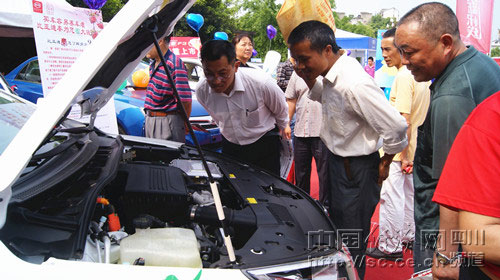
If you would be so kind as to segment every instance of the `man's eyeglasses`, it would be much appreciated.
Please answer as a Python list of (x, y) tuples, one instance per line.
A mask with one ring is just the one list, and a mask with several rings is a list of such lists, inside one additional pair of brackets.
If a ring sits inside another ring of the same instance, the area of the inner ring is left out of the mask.
[(231, 73), (214, 74), (208, 73), (204, 75), (208, 81), (212, 81), (216, 80), (225, 81), (230, 77)]

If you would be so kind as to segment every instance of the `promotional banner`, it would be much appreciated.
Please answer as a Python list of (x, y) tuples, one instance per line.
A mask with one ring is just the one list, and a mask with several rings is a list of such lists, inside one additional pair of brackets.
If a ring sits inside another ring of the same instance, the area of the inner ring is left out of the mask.
[(483, 53), (489, 53), (490, 51), (492, 21), (494, 0), (457, 0), (456, 14), (458, 19), (461, 39), (467, 45), (472, 45), (479, 51)]
[(172, 37), (170, 41), (169, 48), (174, 54), (183, 58), (199, 58), (199, 53), (201, 46), (201, 42), (199, 37)]
[(396, 67), (388, 67), (382, 56), (381, 44), (382, 36), (386, 30), (378, 30), (377, 35), (377, 40), (375, 64), (375, 80), (378, 86), (384, 89), (384, 94), (389, 101), (390, 91), (391, 87), (395, 77), (398, 71)]
[[(41, 78), (44, 97), (47, 96), (54, 87), (80, 55), (104, 27), (102, 19), (101, 11), (74, 7), (47, 0), (32, 0), (33, 11), (32, 16), (33, 28), (39, 64), (39, 74)], [(99, 112), (95, 122), (95, 126), (106, 132), (118, 134), (118, 130), (115, 113), (114, 100), (112, 98)], [(89, 117), (80, 118), (80, 106), (74, 105), (69, 117), (84, 122), (89, 122)]]
[(381, 43), (382, 37), (386, 30), (384, 29), (379, 29), (377, 32), (376, 45), (376, 49), (375, 66), (375, 70), (376, 70), (380, 69), (383, 65), (382, 62), (384, 61), (382, 56)]

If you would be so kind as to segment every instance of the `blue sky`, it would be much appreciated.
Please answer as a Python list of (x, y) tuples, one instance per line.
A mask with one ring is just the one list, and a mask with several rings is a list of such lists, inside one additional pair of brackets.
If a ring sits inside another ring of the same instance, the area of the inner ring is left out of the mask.
[[(402, 16), (412, 8), (422, 3), (431, 2), (432, 1), (416, 0), (408, 1), (410, 0), (335, 0), (336, 6), (335, 12), (344, 12), (348, 15), (357, 15), (361, 12), (365, 12), (376, 13), (385, 8), (395, 8), (399, 11), (400, 17)], [(500, 1), (494, 0), (494, 5), (492, 29), (492, 36), (494, 40), (498, 35), (498, 29), (500, 29)], [(437, 0), (437, 2), (441, 2), (447, 5), (455, 11), (456, 9), (456, 0)]]

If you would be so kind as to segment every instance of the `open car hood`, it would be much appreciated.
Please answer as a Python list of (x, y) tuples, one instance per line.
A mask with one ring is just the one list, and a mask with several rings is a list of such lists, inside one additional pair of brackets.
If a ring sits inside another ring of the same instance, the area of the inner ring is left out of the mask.
[(152, 20), (158, 20), (156, 36), (161, 38), (171, 33), (176, 23), (193, 4), (196, 0), (130, 0), (119, 12), (102, 31), (98, 37), (87, 48), (42, 103), (37, 105), (37, 109), (5, 150), (0, 157), (0, 169), (3, 173), (0, 177), (0, 228), (5, 224), (7, 206), (10, 199), (12, 186), (28, 163), (32, 155), (55, 126), (62, 121), (71, 106), (77, 102), (82, 104), (82, 109), (86, 114), (90, 114), (99, 109), (111, 98), (117, 89), (152, 46), (152, 34), (147, 25)]

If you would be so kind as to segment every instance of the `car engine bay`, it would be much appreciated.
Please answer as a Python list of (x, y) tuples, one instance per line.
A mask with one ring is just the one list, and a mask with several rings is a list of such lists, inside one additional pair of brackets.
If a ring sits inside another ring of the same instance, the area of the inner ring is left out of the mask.
[[(67, 139), (78, 138), (74, 143), (57, 154), (41, 160), (44, 164), (36, 163), (33, 170), (20, 177), (14, 187), (8, 222), (0, 232), (0, 238), (16, 255), (29, 262), (40, 263), (51, 257), (70, 260), (137, 265), (230, 268), (247, 268), (303, 260), (313, 255), (325, 255), (336, 251), (338, 247), (333, 235), (334, 227), (319, 204), (301, 190), (281, 179), (253, 167), (210, 151), (205, 153), (212, 174), (218, 185), (226, 219), (237, 258), (235, 264), (229, 261), (207, 176), (203, 168), (196, 149), (185, 145), (177, 147), (124, 140), (121, 136), (113, 137), (91, 132), (70, 134)], [(326, 240), (313, 238), (317, 232), (325, 232), (330, 235)]]

